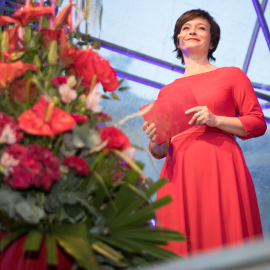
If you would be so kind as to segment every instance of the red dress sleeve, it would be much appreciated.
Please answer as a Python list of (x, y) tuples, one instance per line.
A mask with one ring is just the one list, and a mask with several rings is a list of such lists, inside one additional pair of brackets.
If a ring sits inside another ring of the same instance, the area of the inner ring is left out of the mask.
[(232, 87), (232, 93), (233, 99), (237, 114), (239, 115), (239, 119), (242, 123), (245, 130), (247, 134), (245, 138), (237, 136), (243, 140), (261, 136), (266, 132), (267, 126), (265, 122), (265, 118), (255, 93), (252, 85), (249, 79), (241, 69), (237, 68), (237, 72), (234, 79)]

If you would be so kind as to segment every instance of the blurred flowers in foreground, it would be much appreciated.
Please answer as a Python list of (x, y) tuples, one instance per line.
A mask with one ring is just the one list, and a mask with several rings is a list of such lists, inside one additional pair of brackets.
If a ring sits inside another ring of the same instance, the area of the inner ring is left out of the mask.
[[(166, 245), (168, 240), (182, 241), (184, 236), (176, 232), (152, 228), (150, 220), (155, 217), (155, 210), (170, 202), (171, 198), (167, 196), (156, 202), (151, 203), (150, 198), (167, 181), (163, 179), (154, 184), (143, 172), (143, 164), (135, 160), (135, 148), (124, 133), (118, 128), (106, 124), (113, 119), (101, 109), (100, 98), (119, 99), (115, 92), (123, 81), (118, 82), (116, 74), (109, 62), (99, 55), (94, 45), (90, 49), (88, 42), (89, 36), (81, 34), (78, 30), (74, 34), (72, 23), (72, 6), (69, 2), (54, 19), (54, 9), (33, 3), (29, 3), (10, 17), (0, 16), (0, 24), (5, 27), (9, 22), (15, 25), (4, 32), (0, 31), (0, 180), (0, 224), (2, 230), (10, 233), (0, 242), (0, 246), (8, 251), (14, 240), (19, 241), (21, 235), (27, 238), (22, 249), (16, 253), (34, 251), (41, 252), (45, 242), (47, 264), (57, 266), (58, 262), (58, 245), (67, 254), (71, 256), (78, 266), (85, 269), (116, 269), (146, 265), (153, 262), (177, 257), (157, 245)], [(32, 20), (40, 19), (39, 29), (33, 29)], [(89, 3), (83, 2), (83, 9), (89, 9)], [(103, 85), (104, 95), (100, 93), (99, 86)], [(13, 256), (6, 256), (5, 263)], [(19, 263), (28, 259), (25, 255)], [(110, 97), (107, 92), (112, 92)]]

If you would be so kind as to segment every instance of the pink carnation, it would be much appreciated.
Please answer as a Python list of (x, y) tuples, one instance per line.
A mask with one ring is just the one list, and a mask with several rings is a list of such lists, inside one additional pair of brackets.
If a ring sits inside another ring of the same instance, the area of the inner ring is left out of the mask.
[(22, 138), (23, 134), (20, 129), (17, 121), (12, 117), (4, 113), (0, 112), (0, 144), (3, 143), (11, 144), (20, 142), (20, 141)]

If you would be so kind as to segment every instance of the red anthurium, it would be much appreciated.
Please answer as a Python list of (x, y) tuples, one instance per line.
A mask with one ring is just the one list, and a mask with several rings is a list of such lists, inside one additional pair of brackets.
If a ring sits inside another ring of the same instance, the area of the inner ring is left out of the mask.
[(26, 63), (22, 63), (21, 61), (17, 61), (13, 63), (0, 63), (0, 71), (1, 69), (0, 76), (0, 89), (4, 89), (7, 88), (12, 81), (21, 76), (26, 72), (31, 69), (34, 71), (37, 71), (37, 68), (33, 65)]
[(75, 58), (73, 63), (76, 74), (79, 78), (82, 78), (82, 84), (89, 88), (91, 85), (94, 75), (98, 76), (97, 77), (96, 83), (99, 82), (102, 84), (105, 90), (111, 92), (117, 89), (118, 85), (117, 75), (113, 69), (110, 65), (109, 62), (102, 57), (91, 49), (82, 50), (78, 51)]
[(54, 103), (48, 103), (45, 98), (46, 97), (41, 97), (39, 101), (30, 109), (21, 114), (18, 118), (20, 128), (24, 131), (28, 133), (36, 135), (49, 136), (53, 136), (66, 131), (72, 129), (76, 123), (72, 116), (64, 111), (56, 107), (54, 107)]
[(0, 24), (6, 26), (7, 23), (12, 23), (19, 24), (22, 26), (27, 26), (31, 21), (41, 17), (42, 16), (46, 14), (48, 14), (52, 15), (53, 13), (53, 11), (51, 7), (33, 7), (31, 4), (27, 6), (24, 6), (18, 11), (13, 14), (11, 18), (7, 16), (1, 16), (0, 19)]

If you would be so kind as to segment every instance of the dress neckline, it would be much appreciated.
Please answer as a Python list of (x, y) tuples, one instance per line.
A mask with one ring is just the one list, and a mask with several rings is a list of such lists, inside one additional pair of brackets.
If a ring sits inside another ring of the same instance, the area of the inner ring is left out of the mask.
[(219, 68), (209, 71), (196, 74), (184, 77), (178, 78), (180, 79), (184, 79), (196, 76), (200, 75), (214, 72), (221, 69), (225, 68), (227, 67), (219, 67)]

